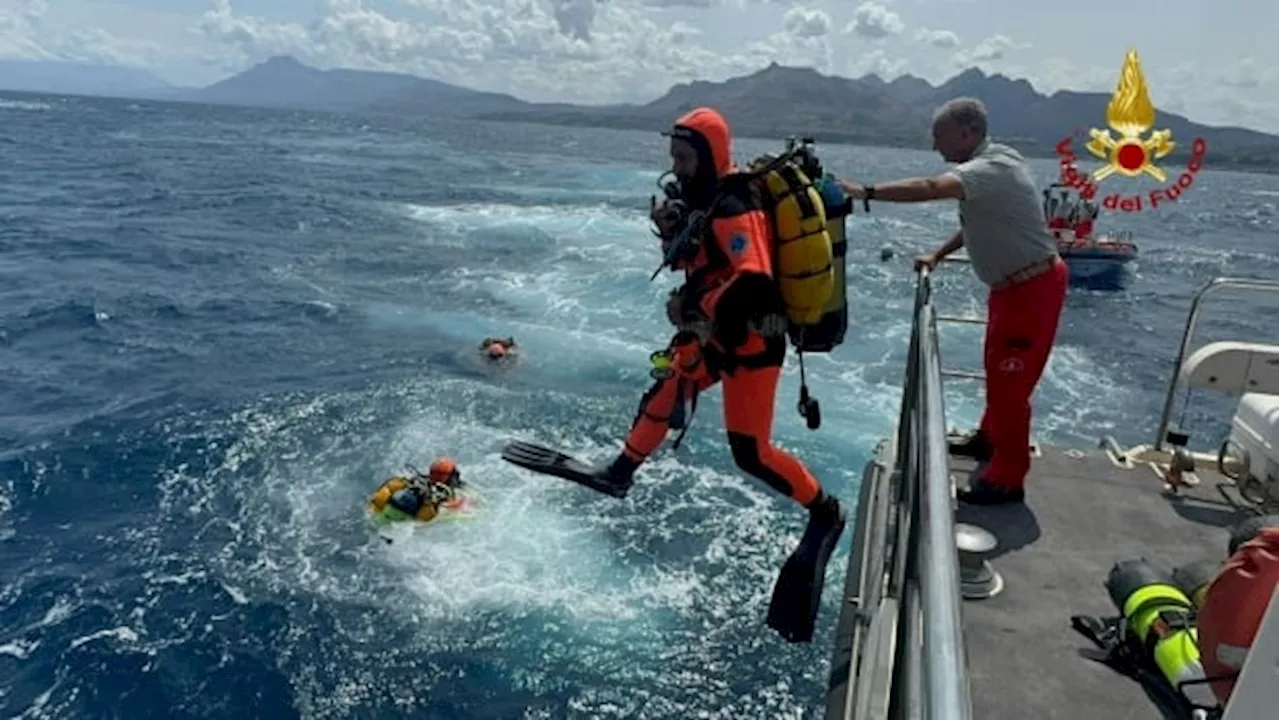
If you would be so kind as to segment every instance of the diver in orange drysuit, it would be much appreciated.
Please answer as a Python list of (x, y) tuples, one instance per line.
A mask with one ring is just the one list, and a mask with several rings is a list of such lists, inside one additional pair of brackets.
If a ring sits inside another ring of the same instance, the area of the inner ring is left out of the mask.
[(778, 383), (786, 351), (786, 335), (761, 333), (769, 318), (786, 312), (772, 276), (772, 224), (746, 182), (738, 178), (731, 157), (731, 133), (725, 121), (715, 110), (699, 108), (679, 118), (670, 134), (672, 167), (680, 186), (680, 199), (691, 210), (710, 210), (709, 230), (688, 256), (674, 260), (673, 268), (685, 272), (686, 283), (668, 299), (668, 316), (679, 331), (673, 343), (681, 366), (672, 377), (659, 381), (643, 396), (637, 416), (609, 475), (622, 488), (629, 487), (633, 471), (660, 445), (668, 429), (668, 420), (681, 400), (718, 382), (722, 383), (725, 425), (733, 458), (740, 468), (813, 511), (836, 516), (839, 505), (800, 461), (770, 442)]
[[(675, 183), (663, 188), (669, 198), (652, 210), (671, 268), (685, 271), (686, 283), (669, 297), (666, 313), (678, 331), (671, 344), (674, 373), (656, 382), (642, 397), (639, 410), (617, 458), (607, 467), (585, 468), (566, 456), (551, 456), (535, 445), (516, 443), (503, 457), (522, 466), (563, 477), (622, 499), (632, 485), (634, 471), (661, 445), (675, 416), (683, 416), (684, 402), (717, 382), (722, 383), (724, 422), (732, 455), (738, 467), (809, 509), (809, 522), (800, 546), (778, 576), (768, 624), (793, 643), (810, 641), (826, 563), (844, 527), (844, 513), (836, 498), (827, 493), (803, 463), (771, 442), (777, 389), (786, 352), (785, 307), (772, 275), (772, 224), (747, 176), (738, 174), (731, 157), (732, 134), (724, 118), (713, 109), (697, 108), (678, 119), (668, 134)], [(710, 216), (685, 242), (676, 240), (695, 211)]]

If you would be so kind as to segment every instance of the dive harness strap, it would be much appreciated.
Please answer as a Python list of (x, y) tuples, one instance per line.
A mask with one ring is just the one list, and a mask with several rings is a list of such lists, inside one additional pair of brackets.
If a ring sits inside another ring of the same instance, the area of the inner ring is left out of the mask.
[[(714, 211), (726, 194), (723, 189), (713, 197), (707, 212), (693, 211), (683, 229), (671, 243), (662, 261), (650, 277), (650, 283), (665, 269), (673, 267), (676, 258), (680, 256), (690, 244), (701, 238)], [(804, 366), (803, 351), (796, 346), (801, 377), (801, 384), (797, 407), (798, 413), (804, 418), (809, 429), (816, 430), (820, 424), (820, 412), (816, 399), (811, 396), (807, 386)], [(796, 158), (805, 154), (803, 146), (790, 149), (763, 165), (744, 174), (751, 178), (760, 177), (777, 170), (799, 184), (794, 171), (788, 164)], [(698, 391), (695, 389), (691, 397), (691, 407), (686, 425), (673, 444), (673, 449), (678, 449), (687, 429), (687, 424), (696, 408)], [(808, 197), (798, 194), (797, 201), (808, 204)], [(869, 197), (863, 200), (864, 209), (870, 213)], [(682, 391), (678, 403), (683, 399)], [(852, 202), (851, 198), (849, 203), (851, 211)], [(671, 198), (671, 192), (666, 193)]]
[[(690, 394), (689, 401), (689, 410), (684, 415), (679, 433), (673, 443), (672, 448), (673, 451), (678, 450), (681, 445), (696, 412), (698, 404), (698, 398), (700, 394), (696, 386), (695, 386)], [(681, 380), (677, 390), (676, 405), (677, 408), (683, 408), (685, 398), (684, 397), (688, 383)]]
[[(697, 384), (677, 375), (671, 366), (674, 355), (674, 347), (675, 341), (673, 337), (672, 345), (651, 354), (650, 359), (653, 366), (650, 371), (650, 376), (657, 382), (642, 399), (637, 416), (646, 415), (654, 420), (666, 420), (669, 429), (680, 431), (672, 445), (672, 450), (678, 450), (687, 432), (698, 405), (699, 389)], [(648, 404), (663, 382), (674, 381), (676, 385), (676, 396), (669, 415), (665, 418), (656, 417), (648, 411)], [(717, 376), (722, 368), (719, 354), (711, 344), (702, 344), (700, 351), (702, 356), (700, 361), (707, 372)], [(685, 406), (686, 399), (690, 404), (686, 413)]]
[(1134, 644), (1126, 641), (1125, 621), (1123, 617), (1100, 618), (1095, 616), (1076, 615), (1071, 617), (1072, 628), (1094, 643), (1102, 653), (1090, 653), (1086, 656), (1107, 666), (1121, 674), (1142, 682), (1144, 673), (1148, 672), (1142, 666), (1141, 659)]
[[(1190, 701), (1181, 691), (1182, 686), (1208, 683), (1234, 678), (1238, 673), (1229, 676), (1208, 678), (1180, 683), (1177, 687), (1172, 686), (1157, 669), (1153, 670), (1154, 633), (1150, 633), (1148, 642), (1140, 643), (1127, 632), (1125, 617), (1119, 616), (1103, 618), (1085, 615), (1073, 615), (1071, 619), (1072, 628), (1094, 643), (1102, 653), (1080, 653), (1086, 657), (1101, 663), (1115, 671), (1138, 682), (1162, 707), (1175, 710), (1183, 716), (1189, 718), (1195, 717), (1192, 711), (1197, 709), (1206, 720), (1218, 720), (1224, 712), (1222, 708), (1198, 706)], [(1190, 627), (1193, 622), (1186, 616), (1175, 619), (1174, 615), (1162, 613), (1162, 619), (1173, 627)]]
[(797, 353), (800, 375), (800, 383), (799, 396), (796, 407), (799, 415), (805, 419), (807, 428), (815, 431), (820, 427), (821, 419), (820, 408), (817, 399), (812, 397), (807, 386), (807, 382), (804, 361), (804, 352), (797, 343), (795, 347)]
[[(693, 211), (684, 230), (672, 242), (661, 263), (651, 275), (650, 283), (664, 270), (671, 267), (690, 242), (700, 239), (714, 211), (727, 194), (722, 188), (710, 202), (706, 211)], [(802, 153), (802, 149), (791, 149), (761, 167), (741, 174), (751, 178), (759, 177), (783, 167), (790, 161)]]
[[(698, 399), (700, 395), (700, 389), (696, 383), (679, 380), (675, 406), (682, 411), (681, 425), (679, 432), (671, 447), (674, 452), (680, 448), (698, 407)], [(706, 371), (714, 377), (719, 375), (725, 370), (726, 358), (715, 346), (704, 342), (701, 347), (702, 359)], [(689, 407), (688, 412), (683, 412), (684, 405), (687, 392)]]

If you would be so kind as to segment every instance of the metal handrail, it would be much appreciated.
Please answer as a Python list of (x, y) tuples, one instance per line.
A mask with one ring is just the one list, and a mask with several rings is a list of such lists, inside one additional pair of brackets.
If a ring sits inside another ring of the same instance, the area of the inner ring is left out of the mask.
[(898, 446), (896, 450), (895, 467), (903, 481), (897, 484), (894, 500), (896, 519), (894, 549), (889, 572), (888, 593), (901, 600), (905, 597), (903, 587), (906, 580), (906, 572), (912, 528), (916, 515), (915, 511), (920, 493), (917, 481), (921, 461), (916, 442), (920, 419), (916, 410), (919, 405), (920, 348), (921, 336), (919, 319), (930, 298), (931, 286), (927, 279), (917, 280), (912, 318), (913, 322), (904, 377), (902, 398), (898, 426)]
[[(916, 578), (920, 585), (923, 628), (925, 715), (928, 719), (968, 720), (972, 714), (963, 646), (959, 563), (955, 545), (955, 532), (943, 397), (943, 386), (934, 307), (928, 294), (915, 320), (918, 334), (918, 394), (915, 398), (919, 437), (915, 439), (920, 457), (917, 489), (919, 528), (916, 567), (919, 571)], [(921, 269), (917, 283), (930, 285), (929, 270)]]
[(1193, 297), (1176, 359), (1167, 390), (1159, 423), (1153, 445), (1155, 451), (1162, 451), (1172, 413), (1175, 395), (1182, 368), (1189, 350), (1195, 325), (1199, 315), (1203, 299), (1210, 294), (1219, 290), (1230, 288), (1274, 292), (1280, 291), (1280, 287), (1277, 283), (1245, 278), (1234, 278), (1220, 277), (1212, 280), (1201, 287)]
[(943, 394), (943, 374), (936, 327), (941, 320), (933, 303), (930, 269), (918, 270), (915, 303), (890, 482), (873, 521), (883, 538), (862, 552), (878, 554), (865, 560), (875, 566), (870, 582), (883, 584), (883, 591), (859, 598), (865, 628), (864, 645), (851, 648), (847, 691), (842, 706), (843, 720), (972, 720), (972, 711), (962, 631), (959, 559), (956, 549)]

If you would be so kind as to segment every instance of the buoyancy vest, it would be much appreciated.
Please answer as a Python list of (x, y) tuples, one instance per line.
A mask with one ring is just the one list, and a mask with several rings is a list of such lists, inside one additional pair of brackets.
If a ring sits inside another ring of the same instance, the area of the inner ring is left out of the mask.
[(847, 329), (846, 259), (847, 247), (845, 220), (851, 209), (851, 202), (829, 203), (815, 184), (814, 177), (827, 180), (808, 142), (797, 146), (793, 139), (781, 157), (762, 156), (750, 164), (747, 171), (771, 222), (773, 237), (774, 280), (784, 304), (788, 324), (787, 333), (794, 347), (801, 352), (829, 352), (842, 343)]

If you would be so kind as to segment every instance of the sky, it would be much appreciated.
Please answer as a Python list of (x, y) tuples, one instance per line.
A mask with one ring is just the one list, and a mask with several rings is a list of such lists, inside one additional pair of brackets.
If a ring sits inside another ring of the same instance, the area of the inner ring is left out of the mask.
[(62, 59), (143, 67), (175, 85), (206, 85), (276, 54), (289, 54), (310, 65), (409, 72), (479, 89), (511, 93), (526, 100), (595, 103), (652, 100), (676, 83), (748, 74), (773, 62), (854, 77), (873, 72), (887, 79), (909, 73), (938, 84), (968, 66), (1029, 80), (1041, 93), (1063, 89), (1113, 91), (1127, 49), (1138, 50), (1155, 105), (1205, 123), (1239, 125), (1275, 133), (1279, 124), (1280, 4), (1273, 0), (1168, 0), (1140, 3), (1097, 0), (1046, 3), (1023, 0), (399, 0), (0, 0), (0, 58)]

